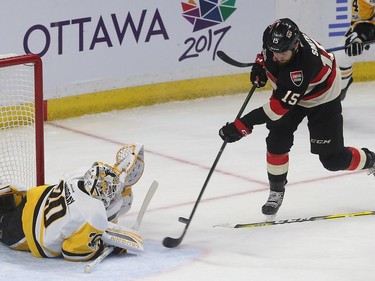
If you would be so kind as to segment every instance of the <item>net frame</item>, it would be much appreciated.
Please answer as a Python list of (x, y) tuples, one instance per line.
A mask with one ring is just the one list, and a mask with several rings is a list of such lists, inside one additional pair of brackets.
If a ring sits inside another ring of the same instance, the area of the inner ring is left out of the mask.
[[(23, 173), (27, 173), (26, 169), (19, 171), (17, 176), (0, 175), (0, 180), (18, 184), (27, 188), (38, 185), (43, 185), (45, 180), (44, 161), (44, 113), (43, 90), (43, 66), (40, 56), (33, 54), (26, 54), (24, 55), (5, 55), (0, 58), (0, 70), (8, 71), (4, 68), (10, 67), (9, 68), (28, 66), (33, 68), (33, 73), (31, 79), (33, 84), (34, 98), (33, 104), (30, 105), (35, 107), (34, 108), (31, 114), (34, 126), (34, 136), (35, 150), (33, 149), (32, 154), (36, 153), (32, 165), (33, 169), (35, 167), (35, 173), (31, 172), (32, 176), (24, 180), (23, 177)], [(3, 116), (0, 121), (0, 132), (4, 127), (4, 120), (10, 116)], [(12, 105), (0, 104), (0, 108), (9, 107)], [(0, 149), (6, 149), (8, 148), (1, 147)], [(2, 163), (2, 165), (6, 165), (6, 163)], [(12, 113), (10, 113), (11, 118)], [(0, 168), (3, 171), (1, 167)]]

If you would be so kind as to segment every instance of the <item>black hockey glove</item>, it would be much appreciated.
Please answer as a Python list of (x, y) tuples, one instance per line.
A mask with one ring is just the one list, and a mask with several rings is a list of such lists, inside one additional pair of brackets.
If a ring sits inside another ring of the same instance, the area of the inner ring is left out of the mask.
[(250, 81), (254, 84), (256, 84), (258, 88), (263, 87), (266, 85), (268, 79), (266, 75), (266, 70), (264, 67), (264, 59), (262, 54), (257, 54), (257, 56), (255, 62), (255, 63), (252, 68), (250, 75)]
[(363, 51), (364, 47), (363, 45), (363, 41), (357, 32), (353, 32), (349, 34), (348, 33), (345, 43), (345, 52), (349, 57), (354, 56), (360, 55)]
[(248, 128), (240, 119), (236, 119), (233, 123), (228, 123), (219, 130), (219, 135), (222, 139), (227, 141), (229, 143), (235, 142), (239, 140), (243, 137), (249, 135), (252, 131), (252, 127)]

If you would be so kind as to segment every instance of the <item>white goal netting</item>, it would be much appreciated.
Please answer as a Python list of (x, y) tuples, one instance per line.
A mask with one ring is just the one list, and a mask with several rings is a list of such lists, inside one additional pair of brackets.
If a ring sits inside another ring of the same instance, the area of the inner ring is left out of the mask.
[(5, 58), (0, 58), (0, 182), (7, 182), (29, 188), (37, 185), (37, 160), (37, 138), (43, 138), (43, 135), (37, 135), (36, 123), (36, 110), (41, 110), (36, 107), (35, 96), (35, 70), (34, 63), (32, 62), (8, 66), (3, 66)]

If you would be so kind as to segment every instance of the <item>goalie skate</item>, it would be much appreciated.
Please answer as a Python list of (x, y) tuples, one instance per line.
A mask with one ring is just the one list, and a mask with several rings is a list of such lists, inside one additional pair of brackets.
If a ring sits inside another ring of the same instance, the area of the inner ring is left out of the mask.
[(2, 210), (9, 211), (13, 210), (18, 206), (21, 201), (23, 196), (26, 194), (25, 190), (21, 190), (21, 188), (17, 189), (17, 188), (7, 183), (4, 183), (0, 182), (0, 209)]

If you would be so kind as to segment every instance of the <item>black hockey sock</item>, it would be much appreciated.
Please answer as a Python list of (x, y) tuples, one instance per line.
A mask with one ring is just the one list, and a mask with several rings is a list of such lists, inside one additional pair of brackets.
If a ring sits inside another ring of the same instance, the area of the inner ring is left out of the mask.
[(287, 180), (286, 180), (282, 182), (269, 182), (270, 188), (271, 191), (282, 192), (286, 191), (285, 190), (285, 185), (287, 184)]

